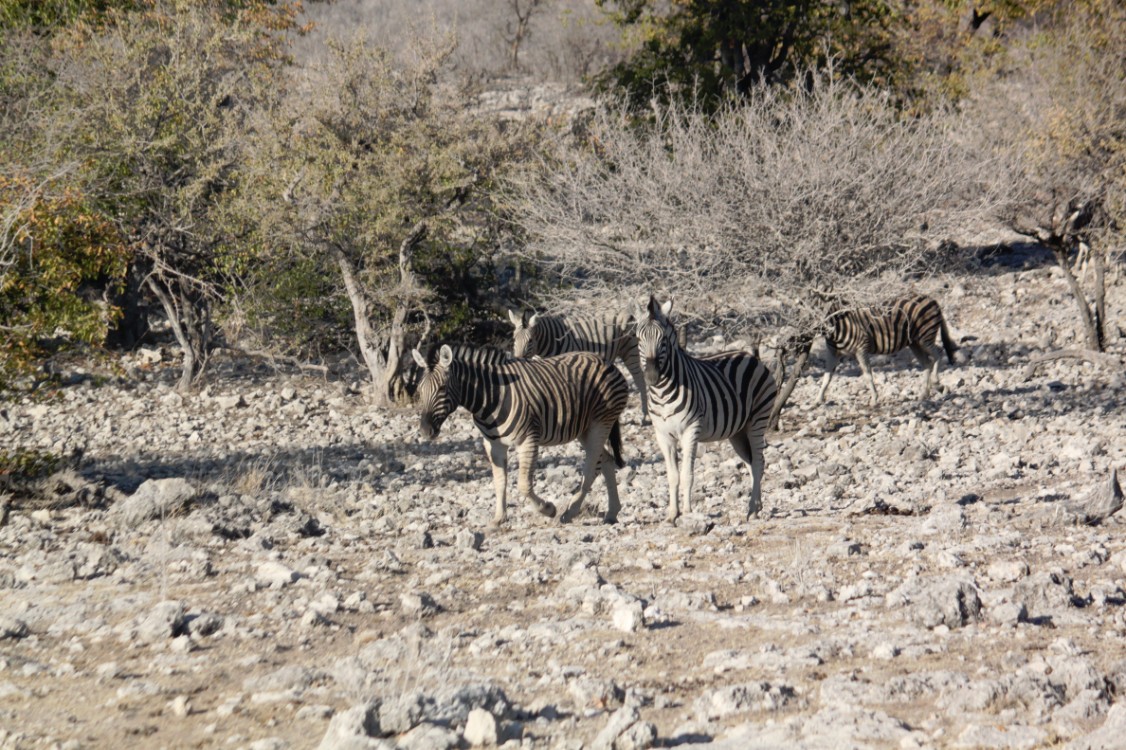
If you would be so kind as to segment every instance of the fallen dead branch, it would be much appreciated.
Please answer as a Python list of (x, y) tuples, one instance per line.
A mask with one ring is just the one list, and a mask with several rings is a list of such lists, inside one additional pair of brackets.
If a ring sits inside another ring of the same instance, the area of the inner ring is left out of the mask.
[(1023, 377), (1025, 381), (1031, 379), (1037, 369), (1042, 365), (1046, 363), (1063, 359), (1079, 359), (1097, 365), (1119, 368), (1123, 368), (1123, 361), (1114, 355), (1085, 350), (1071, 349), (1045, 353), (1033, 356), (1023, 370)]

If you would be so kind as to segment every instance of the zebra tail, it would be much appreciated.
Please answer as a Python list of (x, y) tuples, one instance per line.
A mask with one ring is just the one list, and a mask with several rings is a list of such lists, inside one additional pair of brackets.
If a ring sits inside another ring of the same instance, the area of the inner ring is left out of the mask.
[(618, 468), (623, 468), (625, 463), (622, 457), (622, 445), (620, 423), (616, 420), (610, 432), (609, 439), (614, 456), (615, 463)]
[(954, 354), (959, 348), (952, 339), (949, 329), (943, 317), (940, 322), (940, 332), (943, 345), (949, 364), (954, 366)]

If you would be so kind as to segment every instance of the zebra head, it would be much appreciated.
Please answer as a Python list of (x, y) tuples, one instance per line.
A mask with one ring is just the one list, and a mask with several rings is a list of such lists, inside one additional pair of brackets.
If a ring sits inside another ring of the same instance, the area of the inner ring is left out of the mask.
[(676, 331), (668, 316), (672, 306), (671, 299), (662, 304), (658, 303), (656, 297), (651, 295), (646, 312), (637, 314), (638, 321), (636, 333), (645, 382), (650, 386), (656, 385), (662, 374), (669, 371), (673, 353), (677, 345)]
[(517, 358), (523, 358), (535, 356), (540, 353), (534, 333), (538, 315), (534, 314), (530, 315), (525, 310), (520, 316), (509, 309), (508, 315), (514, 326), (513, 356)]
[(453, 350), (447, 345), (442, 345), (438, 361), (433, 367), (428, 365), (425, 357), (416, 349), (412, 350), (413, 359), (425, 372), (417, 388), (416, 394), (420, 412), (420, 434), (429, 441), (436, 438), (442, 425), (456, 407), (450, 395), (452, 386), (456, 385), (451, 377), (450, 366), (453, 360)]

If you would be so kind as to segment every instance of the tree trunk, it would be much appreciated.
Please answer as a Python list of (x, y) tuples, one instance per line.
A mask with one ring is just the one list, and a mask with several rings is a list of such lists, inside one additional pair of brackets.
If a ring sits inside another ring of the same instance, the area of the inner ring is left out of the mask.
[(340, 249), (333, 249), (333, 254), (341, 273), (343, 283), (353, 311), (356, 336), (361, 355), (371, 377), (377, 406), (386, 406), (390, 405), (390, 394), (386, 386), (389, 379), (387, 372), (388, 361), (381, 351), (383, 342), (372, 327), (369, 319), (367, 298), (356, 276), (355, 270), (351, 262)]
[(164, 309), (170, 325), (183, 354), (182, 373), (175, 390), (181, 393), (188, 392), (203, 371), (210, 340), (210, 318), (205, 299), (192, 299), (190, 294), (177, 283), (150, 276), (147, 280), (148, 287), (157, 297)]
[(799, 349), (798, 357), (792, 372), (787, 378), (782, 355), (780, 359), (779, 373), (783, 380), (783, 384), (776, 397), (770, 416), (769, 425), (770, 429), (778, 429), (780, 421), (780, 414), (791, 394), (808, 361), (811, 347), (810, 345), (805, 345)]
[(1105, 270), (1106, 250), (1100, 245), (1098, 248), (1092, 247), (1092, 260), (1094, 264), (1095, 276), (1095, 285), (1094, 294), (1095, 306), (1094, 319), (1098, 347), (1098, 351), (1105, 351), (1106, 343), (1106, 314), (1105, 291)]
[(425, 222), (419, 222), (402, 242), (399, 251), (400, 283), (395, 298), (389, 334), (379, 334), (372, 327), (369, 314), (367, 297), (357, 277), (353, 264), (341, 249), (335, 247), (332, 251), (341, 273), (345, 288), (353, 310), (358, 345), (372, 380), (377, 406), (389, 406), (402, 397), (405, 391), (399, 370), (406, 344), (406, 325), (413, 298), (417, 295), (418, 285), (413, 269), (413, 250), (427, 234)]
[(1083, 328), (1085, 344), (1088, 349), (1101, 351), (1098, 334), (1088, 301), (1071, 267), (1069, 253), (1069, 248), (1067, 244), (1061, 242), (1053, 244), (1052, 250), (1058, 264), (1061, 269), (1076, 302)]

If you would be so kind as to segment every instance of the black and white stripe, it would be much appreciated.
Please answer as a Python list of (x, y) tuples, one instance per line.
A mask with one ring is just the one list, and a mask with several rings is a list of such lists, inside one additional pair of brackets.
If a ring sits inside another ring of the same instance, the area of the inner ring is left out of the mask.
[[(628, 401), (628, 385), (620, 372), (595, 354), (582, 352), (540, 359), (510, 359), (494, 350), (459, 347), (456, 353), (450, 346), (442, 346), (436, 364), (430, 367), (416, 349), (415, 361), (427, 370), (417, 391), (420, 410), (420, 431), (427, 440), (435, 438), (447, 417), (459, 407), (466, 407), (484, 438), (485, 451), (491, 463), (497, 500), (494, 524), (502, 523), (506, 516), (507, 449), (515, 446), (519, 461), (518, 489), (540, 513), (554, 518), (556, 506), (537, 497), (533, 490), (533, 470), (539, 448), (579, 440), (585, 452), (582, 484), (559, 520), (569, 521), (577, 515), (598, 471), (602, 472), (609, 498), (605, 521), (614, 522), (620, 509), (614, 465), (622, 466), (619, 418)], [(604, 447), (609, 439), (613, 455)]]
[(752, 467), (752, 490), (748, 505), (748, 517), (761, 511), (761, 483), (764, 470), (765, 433), (776, 392), (775, 382), (768, 368), (748, 352), (734, 351), (699, 358), (689, 355), (679, 344), (675, 328), (668, 317), (672, 302), (659, 305), (655, 297), (650, 297), (646, 316), (641, 316), (636, 331), (657, 441), (666, 461), (669, 489), (668, 520), (675, 520), (681, 510), (690, 512), (695, 455), (697, 443), (729, 440), (737, 455)]
[(841, 354), (855, 354), (863, 374), (868, 378), (873, 406), (877, 403), (878, 397), (868, 358), (869, 354), (892, 354), (909, 347), (926, 370), (924, 398), (929, 398), (933, 386), (938, 386), (938, 359), (931, 350), (939, 333), (948, 361), (953, 366), (956, 348), (938, 303), (930, 296), (918, 295), (898, 298), (879, 307), (839, 312), (830, 317), (827, 337), (829, 360), (818, 399), (824, 403), (827, 390)]
[(510, 309), (509, 317), (514, 326), (513, 354), (517, 357), (547, 357), (575, 351), (593, 352), (609, 364), (620, 358), (634, 380), (639, 392), (643, 419), (648, 417), (646, 390), (639, 359), (633, 317), (625, 312), (595, 316), (551, 316), (525, 313), (518, 315)]

